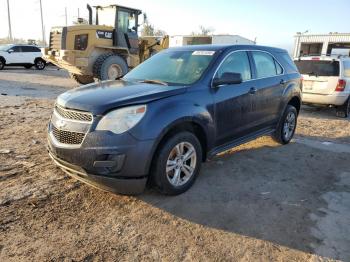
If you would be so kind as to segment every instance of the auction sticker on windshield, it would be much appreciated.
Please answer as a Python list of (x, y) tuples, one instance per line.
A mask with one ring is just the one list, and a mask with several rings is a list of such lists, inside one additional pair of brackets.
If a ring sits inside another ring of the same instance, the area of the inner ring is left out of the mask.
[(207, 56), (211, 56), (215, 54), (215, 51), (195, 51), (191, 54), (194, 55), (199, 55), (203, 56), (203, 55)]

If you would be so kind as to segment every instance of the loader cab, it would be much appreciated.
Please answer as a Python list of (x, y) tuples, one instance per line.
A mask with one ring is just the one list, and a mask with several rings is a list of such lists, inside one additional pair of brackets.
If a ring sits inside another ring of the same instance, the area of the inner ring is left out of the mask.
[(96, 25), (101, 25), (110, 26), (114, 28), (113, 37), (113, 45), (129, 49), (129, 53), (138, 53), (138, 26), (139, 28), (138, 19), (139, 15), (143, 13), (141, 10), (115, 5), (111, 5), (105, 7), (95, 6), (96, 14)]
[(138, 17), (142, 12), (139, 10), (121, 6), (113, 5), (104, 7), (100, 6), (95, 6), (96, 12), (96, 25), (104, 25), (113, 27), (124, 33), (137, 32), (138, 28)]

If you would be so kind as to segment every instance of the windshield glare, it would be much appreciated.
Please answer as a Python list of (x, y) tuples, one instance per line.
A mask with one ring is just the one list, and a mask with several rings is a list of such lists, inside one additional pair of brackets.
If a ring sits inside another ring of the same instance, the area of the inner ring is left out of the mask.
[(114, 7), (106, 7), (104, 8), (99, 8), (97, 12), (98, 12), (98, 24), (108, 26), (115, 27), (116, 8)]
[(6, 51), (13, 45), (0, 45), (0, 51)]
[(158, 80), (169, 84), (186, 85), (192, 84), (199, 80), (213, 59), (215, 52), (213, 51), (189, 51), (167, 50), (153, 56), (129, 72), (123, 79), (131, 81)]
[(299, 61), (295, 61), (296, 66), (297, 66), (300, 73), (303, 74), (319, 76), (339, 76), (339, 62), (337, 61), (314, 60), (301, 60)]

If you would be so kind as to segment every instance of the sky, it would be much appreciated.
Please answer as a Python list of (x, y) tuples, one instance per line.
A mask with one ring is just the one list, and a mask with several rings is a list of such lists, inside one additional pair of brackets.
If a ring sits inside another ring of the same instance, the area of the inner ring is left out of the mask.
[[(350, 33), (350, 0), (294, 0), (290, 1), (276, 0), (173, 0), (166, 1), (162, 0), (149, 0), (145, 1), (131, 0), (92, 0), (88, 1), (78, 0), (42, 0), (46, 37), (52, 26), (65, 25), (65, 7), (67, 7), (69, 24), (76, 20), (79, 8), (81, 16), (87, 18), (86, 4), (99, 5), (119, 4), (140, 9), (147, 14), (150, 23), (157, 28), (165, 31), (170, 35), (185, 35), (198, 30), (200, 25), (214, 29), (214, 34), (237, 34), (252, 40), (256, 38), (258, 44), (275, 46), (291, 50), (294, 44), (294, 36), (296, 32), (308, 31), (315, 34), (322, 33), (337, 32)], [(41, 39), (41, 26), (39, 0), (9, 0), (10, 4), (12, 29), (13, 36), (17, 38)], [(7, 0), (0, 0), (0, 37), (8, 37), (7, 4)]]

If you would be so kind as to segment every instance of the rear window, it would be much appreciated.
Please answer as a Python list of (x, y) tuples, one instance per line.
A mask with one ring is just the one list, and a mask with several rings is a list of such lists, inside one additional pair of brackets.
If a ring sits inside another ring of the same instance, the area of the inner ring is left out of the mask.
[(303, 74), (319, 76), (339, 76), (339, 62), (337, 61), (333, 61), (313, 60), (301, 60), (299, 61), (295, 61), (296, 66), (297, 66), (300, 73)]

